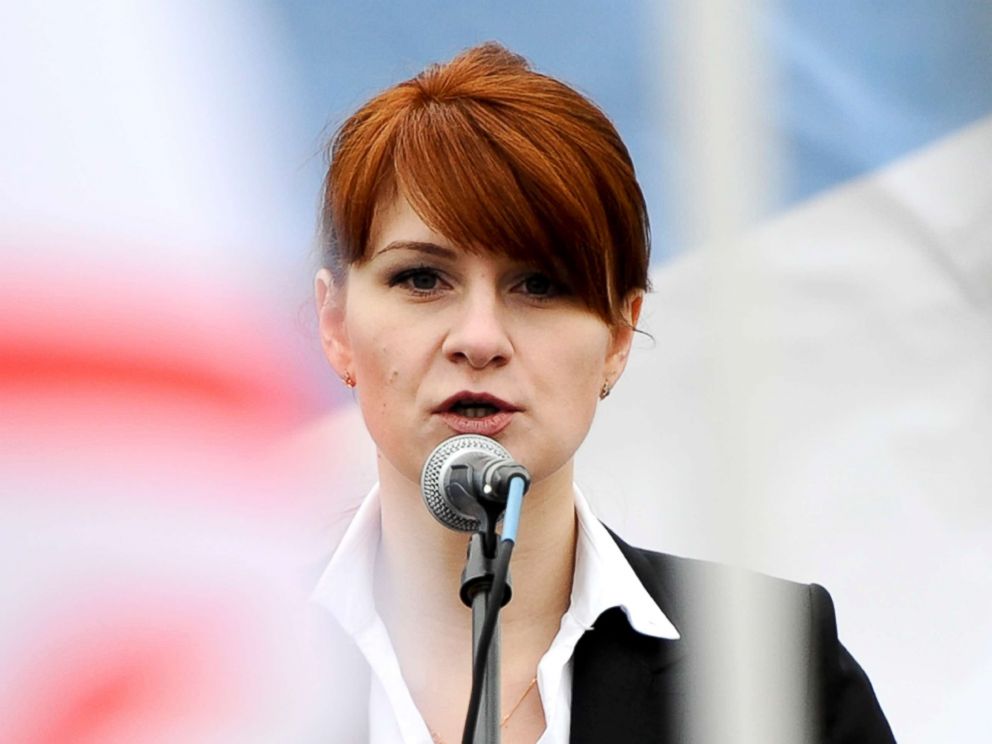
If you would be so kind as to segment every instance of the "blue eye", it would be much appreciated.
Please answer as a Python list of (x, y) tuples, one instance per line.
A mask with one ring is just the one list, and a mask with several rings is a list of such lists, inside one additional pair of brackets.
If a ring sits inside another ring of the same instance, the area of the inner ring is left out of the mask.
[(397, 286), (402, 285), (416, 294), (430, 294), (438, 290), (441, 280), (437, 272), (433, 269), (422, 267), (400, 271), (389, 280), (389, 286)]

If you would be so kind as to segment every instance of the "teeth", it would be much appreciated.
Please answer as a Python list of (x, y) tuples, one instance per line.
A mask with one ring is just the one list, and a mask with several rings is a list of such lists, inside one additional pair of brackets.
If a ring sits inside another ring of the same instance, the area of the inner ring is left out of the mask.
[(459, 413), (464, 416), (470, 418), (481, 418), (495, 413), (497, 409), (491, 406), (468, 406), (459, 408)]

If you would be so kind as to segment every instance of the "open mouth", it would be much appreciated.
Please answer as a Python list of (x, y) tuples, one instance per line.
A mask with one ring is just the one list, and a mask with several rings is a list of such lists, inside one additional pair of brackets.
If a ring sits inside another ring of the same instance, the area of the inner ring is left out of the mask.
[(495, 436), (506, 428), (520, 408), (490, 394), (463, 391), (449, 397), (435, 410), (453, 431), (460, 434), (479, 434), (487, 436)]
[(490, 403), (473, 400), (459, 400), (452, 405), (448, 410), (459, 415), (469, 418), (476, 419), (494, 415), (504, 409)]

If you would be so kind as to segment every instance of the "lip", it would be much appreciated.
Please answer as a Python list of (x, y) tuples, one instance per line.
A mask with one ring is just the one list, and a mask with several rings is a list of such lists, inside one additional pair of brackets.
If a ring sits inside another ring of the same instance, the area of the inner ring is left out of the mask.
[[(456, 434), (474, 434), (491, 437), (495, 436), (505, 429), (511, 422), (514, 414), (520, 411), (520, 408), (488, 393), (480, 393), (469, 391), (461, 391), (443, 401), (434, 411)], [(472, 418), (464, 416), (450, 409), (457, 401), (465, 399), (490, 405), (499, 409), (496, 413), (484, 417)]]
[(502, 411), (485, 417), (471, 418), (452, 412), (446, 411), (438, 414), (443, 421), (454, 431), (458, 434), (474, 434), (491, 437), (495, 436), (504, 430), (511, 422), (515, 412), (509, 411)]
[(476, 392), (463, 390), (447, 398), (435, 408), (434, 413), (449, 413), (452, 406), (460, 400), (467, 399), (477, 402), (490, 405), (497, 408), (502, 412), (517, 412), (522, 409), (493, 395), (485, 392)]

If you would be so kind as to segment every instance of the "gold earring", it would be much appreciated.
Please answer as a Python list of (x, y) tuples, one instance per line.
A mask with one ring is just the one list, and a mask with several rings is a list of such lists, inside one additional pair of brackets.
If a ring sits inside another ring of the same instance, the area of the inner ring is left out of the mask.
[(612, 389), (608, 381), (604, 381), (604, 382), (599, 395), (600, 400), (607, 398), (610, 394)]
[(349, 371), (346, 371), (343, 379), (342, 380), (344, 384), (347, 388), (352, 389), (356, 387), (356, 382)]

